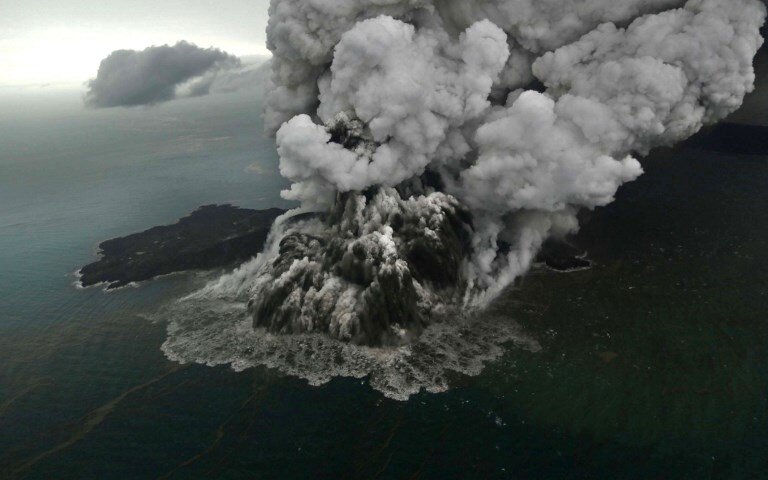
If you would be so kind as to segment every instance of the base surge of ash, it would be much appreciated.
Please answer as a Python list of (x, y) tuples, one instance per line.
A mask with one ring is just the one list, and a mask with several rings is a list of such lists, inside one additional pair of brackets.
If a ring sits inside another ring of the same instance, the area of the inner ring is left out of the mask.
[(322, 333), (306, 333), (290, 335), (275, 334), (263, 327), (254, 328), (246, 301), (214, 294), (209, 289), (170, 305), (155, 317), (169, 322), (167, 339), (161, 349), (170, 360), (182, 363), (196, 363), (209, 366), (229, 365), (236, 371), (262, 366), (306, 380), (313, 386), (320, 386), (337, 377), (366, 378), (372, 387), (390, 398), (403, 401), (422, 391), (437, 393), (450, 389), (454, 377), (462, 375), (475, 376), (481, 373), (486, 364), (500, 358), (508, 348), (518, 348), (533, 352), (541, 350), (539, 344), (506, 316), (498, 313), (451, 317), (429, 325), (410, 344), (387, 348), (361, 346), (338, 340)]
[(426, 178), (397, 187), (370, 189), (364, 193), (340, 194), (325, 214), (292, 212), (277, 220), (264, 253), (232, 273), (215, 280), (201, 290), (168, 306), (157, 317), (170, 321), (163, 350), (170, 360), (215, 365), (230, 364), (236, 371), (261, 365), (308, 380), (311, 385), (321, 385), (336, 377), (369, 378), (371, 386), (393, 399), (403, 400), (420, 391), (441, 392), (449, 388), (451, 375), (478, 375), (485, 364), (501, 356), (509, 343), (534, 352), (540, 348), (535, 340), (525, 335), (507, 315), (464, 311), (465, 273), (464, 260), (471, 250), (473, 227), (470, 215), (454, 197), (434, 190)]

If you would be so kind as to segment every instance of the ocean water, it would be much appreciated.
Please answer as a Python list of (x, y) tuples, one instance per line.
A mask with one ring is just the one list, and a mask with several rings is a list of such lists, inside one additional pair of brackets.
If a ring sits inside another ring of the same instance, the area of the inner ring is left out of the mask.
[(167, 338), (165, 323), (147, 319), (167, 302), (196, 289), (218, 273), (173, 276), (111, 293), (75, 289), (73, 271), (93, 259), (99, 241), (175, 220), (202, 204), (228, 203), (257, 208), (288, 205), (278, 197), (286, 182), (279, 177), (273, 142), (260, 134), (260, 98), (253, 94), (226, 95), (176, 102), (148, 110), (83, 111), (77, 92), (0, 94), (0, 478), (189, 479), (229, 478), (536, 479), (768, 479), (768, 321), (768, 157), (726, 155), (683, 148), (656, 151), (644, 163), (646, 175), (623, 189), (613, 205), (585, 215), (585, 226), (575, 241), (588, 250), (595, 267), (568, 275), (537, 269), (497, 300), (487, 314), (506, 319), (536, 341), (541, 349), (508, 348), (478, 376), (453, 375), (447, 393), (420, 393), (403, 402), (386, 398), (363, 379), (338, 378), (318, 387), (261, 366), (236, 372), (225, 366), (180, 365), (165, 358), (160, 348)]

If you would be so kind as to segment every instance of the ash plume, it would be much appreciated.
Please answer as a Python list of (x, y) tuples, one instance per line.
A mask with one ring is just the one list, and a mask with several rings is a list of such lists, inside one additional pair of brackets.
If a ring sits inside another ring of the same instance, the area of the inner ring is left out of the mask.
[(101, 62), (96, 78), (87, 83), (88, 90), (85, 96), (86, 105), (96, 108), (125, 107), (157, 104), (175, 99), (180, 96), (200, 96), (209, 94), (212, 86), (222, 72), (241, 68), (241, 62), (238, 58), (218, 49), (212, 48), (204, 49), (183, 40), (173, 45), (152, 46), (140, 51), (130, 50), (118, 50), (113, 52)]
[[(268, 248), (258, 259), (207, 287), (202, 296), (247, 300), (252, 327), (281, 335), (318, 334), (344, 344), (399, 347), (414, 342), (434, 325), (485, 306), (529, 268), (544, 240), (578, 231), (577, 212), (610, 204), (620, 186), (643, 174), (639, 159), (654, 147), (674, 144), (734, 112), (754, 86), (753, 58), (764, 41), (759, 33), (767, 12), (759, 0), (405, 0), (272, 0), (267, 44), (274, 55), (265, 116), (267, 127), (276, 137), (282, 174), (293, 183), (283, 197), (301, 202), (301, 208), (276, 225)], [(166, 345), (174, 358), (186, 358), (178, 338)], [(237, 359), (218, 356), (216, 361), (238, 363)]]

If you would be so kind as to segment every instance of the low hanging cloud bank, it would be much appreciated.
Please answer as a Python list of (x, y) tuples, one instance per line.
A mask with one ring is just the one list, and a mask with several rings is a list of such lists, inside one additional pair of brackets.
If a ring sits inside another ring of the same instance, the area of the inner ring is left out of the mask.
[(85, 97), (86, 105), (96, 108), (143, 106), (157, 104), (179, 98), (201, 96), (217, 91), (227, 92), (241, 89), (247, 86), (255, 89), (264, 70), (259, 65), (247, 64), (236, 57), (214, 47), (205, 49), (184, 41), (172, 45), (152, 46), (140, 51), (130, 50), (119, 50), (112, 53), (101, 62), (96, 79), (89, 80)]
[[(332, 2), (272, 0), (267, 44), (274, 54), (265, 117), (269, 130), (276, 135), (282, 174), (293, 182), (283, 197), (301, 202), (300, 212), (318, 212), (277, 223), (267, 250), (258, 259), (212, 284), (195, 297), (247, 301), (250, 327), (284, 335), (318, 334), (344, 344), (400, 347), (429, 337), (430, 328), (456, 313), (484, 307), (530, 267), (544, 241), (578, 231), (577, 211), (609, 205), (620, 186), (644, 173), (638, 158), (657, 146), (675, 144), (735, 111), (754, 85), (753, 59), (763, 40), (759, 32), (767, 12), (759, 0), (496, 0), (340, 0)], [(198, 345), (190, 352), (178, 323), (165, 349), (175, 359), (244, 365), (243, 357), (222, 355), (222, 338), (189, 324), (186, 329)], [(280, 362), (259, 350), (262, 340), (251, 345), (252, 361), (280, 367)], [(217, 349), (215, 361), (202, 353), (207, 338)], [(441, 348), (443, 359), (452, 344), (462, 344), (452, 336)], [(437, 384), (416, 374), (428, 386)]]

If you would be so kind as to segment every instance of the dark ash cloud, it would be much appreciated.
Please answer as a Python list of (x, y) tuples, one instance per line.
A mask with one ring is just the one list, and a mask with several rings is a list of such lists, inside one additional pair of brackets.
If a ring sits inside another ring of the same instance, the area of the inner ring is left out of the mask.
[(180, 96), (198, 96), (208, 94), (219, 72), (241, 67), (241, 63), (238, 58), (221, 50), (213, 48), (204, 49), (183, 40), (172, 46), (166, 45), (149, 47), (141, 51), (131, 50), (118, 50), (112, 53), (101, 62), (96, 79), (89, 80), (85, 101), (88, 106), (98, 108), (151, 105), (171, 100)]

